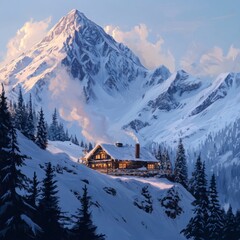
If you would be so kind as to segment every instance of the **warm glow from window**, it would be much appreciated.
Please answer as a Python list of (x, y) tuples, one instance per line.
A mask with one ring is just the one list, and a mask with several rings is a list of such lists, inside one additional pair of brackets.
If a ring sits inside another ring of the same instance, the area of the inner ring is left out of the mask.
[(95, 159), (101, 159), (100, 153), (99, 155), (98, 153), (95, 157)]
[(154, 169), (154, 167), (155, 169), (154, 164), (148, 164), (148, 169)]
[(119, 168), (124, 169), (128, 166), (127, 165), (126, 163), (119, 163)]

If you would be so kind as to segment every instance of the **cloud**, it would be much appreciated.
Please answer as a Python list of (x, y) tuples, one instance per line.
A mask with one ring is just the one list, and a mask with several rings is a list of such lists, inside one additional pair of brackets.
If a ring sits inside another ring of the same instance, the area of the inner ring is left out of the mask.
[(231, 46), (225, 55), (222, 48), (216, 46), (211, 49), (207, 51), (204, 51), (196, 45), (193, 45), (191, 49), (187, 53), (185, 57), (181, 61), (181, 65), (183, 69), (194, 75), (203, 76), (216, 76), (224, 72), (240, 72), (240, 49)]
[(49, 25), (51, 21), (51, 17), (41, 21), (35, 21), (32, 19), (24, 24), (24, 25), (19, 29), (14, 37), (10, 39), (7, 45), (7, 52), (4, 61), (4, 63), (6, 63), (17, 57), (22, 53), (26, 51), (31, 48), (31, 47), (37, 43), (42, 40), (42, 38), (46, 35)]
[(164, 39), (160, 37), (154, 44), (148, 40), (149, 32), (148, 27), (144, 24), (139, 25), (135, 26), (132, 30), (124, 32), (119, 27), (108, 25), (104, 28), (106, 32), (112, 36), (116, 41), (121, 42), (128, 46), (140, 59), (144, 66), (153, 69), (157, 67), (162, 64), (169, 68), (171, 71), (175, 71), (175, 59), (170, 50), (165, 50), (163, 47), (164, 43)]
[[(83, 91), (81, 91), (82, 87), (80, 81), (70, 77), (68, 71), (60, 65), (56, 70), (56, 75), (49, 83), (49, 95), (48, 104), (54, 103), (54, 106), (48, 105), (52, 109), (56, 107), (59, 111), (60, 117), (64, 120), (70, 123), (76, 122), (78, 126), (75, 130), (78, 131), (79, 127), (81, 128), (81, 133), (88, 141), (97, 142), (113, 142), (112, 137), (108, 133), (108, 128), (109, 124), (108, 120), (106, 116), (100, 112), (93, 111), (85, 102)], [(74, 134), (79, 135), (78, 132)], [(67, 96), (66, 99), (63, 95)], [(72, 128), (69, 129), (74, 129), (74, 127)]]

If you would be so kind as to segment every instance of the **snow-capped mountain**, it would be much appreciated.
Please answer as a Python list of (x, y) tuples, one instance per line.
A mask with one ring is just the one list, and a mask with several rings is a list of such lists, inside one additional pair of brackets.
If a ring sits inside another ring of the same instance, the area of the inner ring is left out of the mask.
[(240, 110), (238, 106), (240, 74), (228, 73), (220, 75), (217, 79), (202, 79), (196, 78), (181, 70), (171, 74), (167, 68), (162, 66), (153, 71), (147, 70), (129, 48), (117, 42), (100, 27), (85, 17), (85, 15), (76, 10), (72, 10), (54, 26), (43, 40), (27, 52), (23, 54), (0, 70), (0, 80), (4, 81), (13, 96), (18, 92), (18, 85), (22, 86), (26, 99), (31, 92), (36, 106), (44, 106), (45, 111), (49, 118), (54, 108), (58, 109), (61, 117), (73, 131), (95, 142), (99, 140), (111, 142), (118, 141), (130, 141), (129, 135), (135, 134), (140, 141), (146, 144), (150, 142), (161, 142), (174, 143), (180, 137), (185, 138), (186, 146), (196, 146), (202, 141), (210, 131), (218, 131), (227, 124), (234, 121), (238, 117)]
[[(163, 66), (151, 71), (145, 68), (131, 50), (122, 44), (118, 43), (101, 28), (77, 10), (72, 10), (54, 26), (43, 40), (0, 70), (0, 81), (4, 83), (6, 89), (13, 98), (17, 96), (20, 85), (26, 100), (32, 92), (33, 102), (38, 109), (41, 105), (49, 122), (55, 106), (58, 110), (61, 118), (70, 130), (71, 133), (86, 137), (89, 141), (120, 142), (133, 143), (133, 139), (147, 145), (152, 142), (161, 143), (175, 147), (179, 138), (183, 138), (184, 145), (192, 157), (189, 161), (194, 161), (196, 157), (193, 153), (205, 152), (201, 155), (209, 161), (207, 170), (215, 169), (223, 177), (222, 164), (228, 167), (226, 179), (222, 180), (226, 189), (219, 191), (223, 194), (235, 194), (236, 207), (239, 203), (236, 197), (240, 195), (239, 176), (232, 169), (239, 164), (239, 152), (237, 148), (232, 149), (226, 146), (235, 144), (239, 138), (233, 138), (235, 142), (229, 140), (228, 134), (217, 134), (227, 127), (232, 127), (240, 115), (240, 73), (223, 73), (215, 79), (202, 79), (192, 76), (183, 70), (172, 73)], [(215, 133), (222, 137), (216, 137), (220, 142), (215, 144), (212, 140)], [(223, 200), (228, 203), (228, 197)], [(219, 159), (225, 162), (220, 164)]]

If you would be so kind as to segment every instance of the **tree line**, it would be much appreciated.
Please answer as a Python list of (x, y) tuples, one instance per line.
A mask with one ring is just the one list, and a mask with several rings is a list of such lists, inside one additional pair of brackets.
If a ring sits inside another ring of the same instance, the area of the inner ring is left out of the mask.
[[(211, 178), (209, 188), (208, 185), (205, 167), (205, 162), (202, 162), (200, 154), (195, 163), (192, 175), (189, 180), (188, 175), (188, 171), (185, 150), (181, 139), (180, 138), (176, 153), (176, 157), (174, 165), (174, 171), (172, 171), (172, 175), (166, 175), (169, 179), (181, 184), (193, 195), (195, 199), (192, 203), (193, 207), (193, 215), (186, 227), (181, 232), (187, 239), (202, 240), (240, 240), (240, 210), (236, 211), (235, 215), (230, 204), (227, 212), (220, 206), (215, 175), (213, 174)], [(175, 218), (181, 211), (178, 204), (179, 201), (178, 194), (173, 188), (161, 202), (162, 206), (166, 208), (166, 212), (169, 217)], [(159, 161), (164, 162), (163, 157), (161, 157)]]
[(58, 115), (56, 107), (52, 115), (52, 120), (50, 124), (47, 123), (43, 109), (41, 108), (37, 114), (32, 102), (31, 94), (29, 95), (29, 99), (27, 103), (24, 101), (21, 87), (19, 87), (17, 102), (10, 101), (9, 106), (9, 111), (17, 129), (28, 138), (36, 143), (41, 149), (46, 149), (48, 140), (53, 141), (70, 141), (75, 144), (81, 146), (89, 151), (94, 147), (90, 141), (88, 144), (83, 141), (79, 142), (78, 138), (74, 135), (69, 135), (68, 129), (65, 129), (63, 123), (59, 122)]
[[(96, 234), (97, 227), (92, 223), (90, 208), (90, 202), (91, 198), (88, 194), (86, 185), (83, 189), (82, 196), (80, 199), (79, 208), (74, 216), (76, 220), (73, 222), (66, 218), (60, 208), (59, 203), (57, 184), (53, 168), (50, 162), (45, 166), (45, 177), (40, 183), (35, 172), (32, 180), (28, 179), (20, 169), (25, 163), (27, 156), (21, 154), (18, 145), (16, 129), (17, 119), (12, 118), (8, 105), (7, 98), (5, 95), (4, 87), (2, 84), (2, 91), (0, 95), (0, 239), (5, 240), (10, 240), (15, 239), (22, 240), (39, 239), (50, 240), (54, 239), (58, 240), (67, 239), (71, 240), (79, 239), (88, 240), (97, 239), (101, 240), (105, 238), (103, 234)], [(71, 223), (71, 228), (66, 227), (68, 223)], [(25, 193), (20, 195), (20, 192)]]

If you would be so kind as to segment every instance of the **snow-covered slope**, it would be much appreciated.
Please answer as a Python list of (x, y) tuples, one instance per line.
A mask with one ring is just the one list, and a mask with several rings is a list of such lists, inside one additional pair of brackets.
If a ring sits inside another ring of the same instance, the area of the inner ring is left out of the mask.
[[(24, 172), (28, 177), (32, 178), (35, 170), (39, 180), (43, 179), (45, 164), (50, 161), (55, 169), (56, 178), (58, 187), (61, 207), (63, 211), (68, 213), (68, 215), (74, 214), (79, 206), (79, 202), (77, 197), (81, 196), (84, 185), (87, 185), (92, 201), (91, 209), (94, 223), (98, 226), (98, 232), (106, 234), (108, 240), (115, 240), (119, 239), (124, 240), (135, 240), (139, 239), (144, 240), (186, 239), (178, 233), (185, 227), (191, 215), (191, 206), (192, 196), (180, 185), (171, 183), (165, 179), (151, 178), (132, 178), (120, 177), (116, 178), (99, 173), (73, 161), (72, 158), (77, 157), (78, 153), (81, 153), (81, 148), (73, 145), (68, 142), (63, 143), (55, 142), (50, 142), (47, 151), (42, 150), (32, 142), (19, 133), (18, 136), (21, 152), (31, 157), (25, 161), (26, 165), (22, 168)], [(183, 209), (183, 213), (175, 219), (168, 218), (160, 204), (159, 200), (165, 195), (167, 190), (173, 187), (178, 191), (181, 199), (180, 205)], [(133, 204), (138, 199), (142, 200), (141, 189), (147, 185), (153, 201), (153, 213), (147, 213)], [(68, 151), (72, 156), (67, 155)]]

